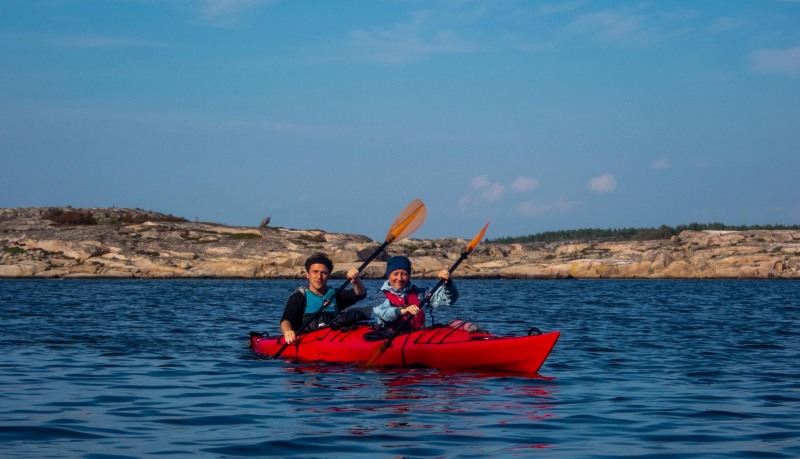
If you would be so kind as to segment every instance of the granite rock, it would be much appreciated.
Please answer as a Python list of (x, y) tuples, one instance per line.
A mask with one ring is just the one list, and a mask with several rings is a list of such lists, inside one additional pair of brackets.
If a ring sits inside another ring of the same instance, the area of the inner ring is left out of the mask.
[[(305, 259), (313, 253), (323, 251), (335, 262), (333, 278), (342, 278), (349, 269), (359, 267), (382, 243), (361, 235), (272, 227), (237, 227), (211, 223), (181, 221), (169, 215), (137, 209), (98, 208), (86, 209), (58, 208), (0, 208), (0, 278), (76, 278), (96, 277), (119, 278), (303, 278)], [(534, 279), (595, 278), (673, 278), (800, 279), (800, 231), (754, 231), (686, 231), (668, 240), (629, 242), (575, 241), (556, 243), (498, 244), (482, 242), (455, 273), (454, 277)], [(432, 240), (408, 239), (392, 244), (362, 271), (365, 278), (382, 278), (387, 256), (401, 254), (411, 257), (416, 277), (435, 277), (437, 272), (450, 266), (460, 255), (469, 241), (458, 237)], [(74, 212), (93, 216), (91, 224), (57, 224), (47, 216), (59, 213)]]

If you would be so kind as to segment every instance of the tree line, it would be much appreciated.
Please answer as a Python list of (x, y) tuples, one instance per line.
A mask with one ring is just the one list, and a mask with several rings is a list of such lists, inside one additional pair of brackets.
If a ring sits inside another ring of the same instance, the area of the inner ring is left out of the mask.
[(621, 228), (617, 229), (611, 228), (605, 229), (593, 228), (572, 230), (550, 231), (522, 236), (504, 237), (492, 239), (487, 239), (486, 243), (496, 243), (503, 244), (541, 242), (556, 242), (574, 240), (640, 241), (651, 240), (668, 239), (686, 230), (692, 230), (696, 231), (709, 230), (744, 231), (753, 230), (800, 230), (800, 225), (727, 225), (715, 222), (706, 224), (696, 223), (674, 226), (662, 225), (657, 228)]

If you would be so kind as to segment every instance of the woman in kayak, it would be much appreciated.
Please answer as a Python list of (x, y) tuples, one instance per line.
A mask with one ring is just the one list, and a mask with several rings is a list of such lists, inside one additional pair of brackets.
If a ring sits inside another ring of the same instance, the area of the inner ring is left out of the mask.
[[(413, 316), (408, 322), (412, 330), (423, 327), (425, 323), (424, 311), (418, 306), (428, 293), (428, 289), (418, 287), (412, 283), (410, 277), (412, 270), (410, 259), (403, 256), (393, 256), (387, 261), (386, 280), (380, 290), (386, 297), (384, 301), (373, 308), (373, 314), (379, 327), (388, 327), (395, 331), (405, 322), (409, 315)], [(444, 281), (442, 287), (433, 293), (430, 302), (432, 308), (453, 304), (458, 298), (458, 293), (450, 277), (449, 271), (444, 269), (437, 276)]]
[[(328, 280), (333, 269), (333, 262), (324, 253), (318, 253), (308, 258), (305, 263), (306, 275), (309, 281), (308, 287), (301, 287), (294, 291), (287, 301), (280, 323), (281, 331), (287, 344), (293, 344), (301, 327), (305, 333), (326, 325), (341, 311), (366, 297), (366, 289), (360, 278), (358, 269), (354, 268), (347, 272), (347, 277), (354, 288), (343, 290), (333, 299), (336, 289), (327, 285)], [(311, 324), (303, 328), (305, 322), (311, 320), (314, 315), (322, 306), (324, 302), (332, 298), (332, 303), (321, 313), (316, 315), (315, 323)]]

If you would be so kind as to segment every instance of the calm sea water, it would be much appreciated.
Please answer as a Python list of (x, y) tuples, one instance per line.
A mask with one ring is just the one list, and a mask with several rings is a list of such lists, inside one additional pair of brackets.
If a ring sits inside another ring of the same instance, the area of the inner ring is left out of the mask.
[[(468, 318), (499, 334), (524, 334), (532, 326), (563, 334), (538, 376), (443, 374), (435, 370), (363, 370), (354, 367), (290, 363), (256, 358), (245, 348), (249, 330), (275, 332), (284, 302), (298, 281), (185, 281), (0, 280), (0, 457), (81, 457), (85, 458), (170, 457), (549, 457), (800, 458), (800, 283), (789, 281), (460, 281), (461, 301), (436, 317), (439, 322), (452, 318)], [(370, 301), (376, 300), (377, 281), (370, 281)]]

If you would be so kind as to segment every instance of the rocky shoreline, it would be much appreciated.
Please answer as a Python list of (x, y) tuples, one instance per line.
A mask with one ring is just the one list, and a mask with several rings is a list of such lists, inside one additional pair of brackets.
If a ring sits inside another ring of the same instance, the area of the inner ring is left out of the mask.
[[(133, 209), (105, 208), (34, 207), (0, 209), (0, 277), (11, 278), (303, 278), (303, 262), (309, 254), (320, 251), (327, 252), (335, 264), (334, 277), (341, 278), (347, 270), (359, 266), (382, 243), (360, 235), (270, 227), (235, 227), (213, 223), (191, 222), (156, 212)], [(668, 240), (632, 242), (578, 241), (552, 243), (508, 244), (481, 243), (453, 276), (464, 278), (550, 279), (584, 278), (655, 279), (800, 279), (800, 231), (686, 231)], [(469, 241), (455, 238), (426, 240), (413, 238), (393, 243), (363, 271), (366, 278), (382, 277), (387, 255), (402, 254), (411, 257), (417, 277), (431, 277), (457, 259)]]

